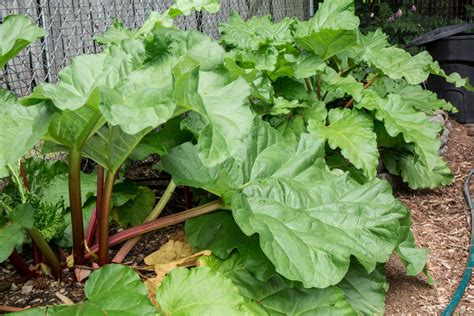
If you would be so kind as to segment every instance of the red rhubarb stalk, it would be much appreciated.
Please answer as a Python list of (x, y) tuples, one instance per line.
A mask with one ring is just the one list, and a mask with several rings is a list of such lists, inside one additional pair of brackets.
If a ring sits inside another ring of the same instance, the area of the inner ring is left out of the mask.
[[(112, 236), (109, 240), (109, 246), (113, 246), (130, 239), (158, 229), (178, 224), (192, 218), (207, 214), (221, 209), (223, 205), (220, 199), (216, 201), (175, 214), (145, 223), (136, 226), (120, 232)], [(98, 244), (90, 248), (92, 253), (96, 253), (99, 248)], [(86, 260), (90, 258), (90, 252), (85, 256)]]
[(116, 173), (114, 172), (107, 172), (103, 190), (102, 195), (102, 203), (100, 211), (97, 214), (99, 236), (98, 240), (99, 252), (99, 265), (102, 266), (108, 263), (109, 241), (109, 214), (110, 210), (113, 185), (115, 181)]

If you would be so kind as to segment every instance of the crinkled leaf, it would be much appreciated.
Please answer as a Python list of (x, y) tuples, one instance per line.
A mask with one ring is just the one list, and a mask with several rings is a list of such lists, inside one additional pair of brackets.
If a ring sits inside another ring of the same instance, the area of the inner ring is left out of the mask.
[(15, 96), (9, 92), (0, 88), (0, 124), (2, 131), (0, 134), (0, 178), (8, 176), (7, 165), (16, 165), (17, 161), (43, 137), (47, 130), (50, 122), (51, 115), (47, 108), (41, 105), (32, 107), (24, 107), (19, 104)]
[(134, 40), (128, 40), (112, 47), (105, 53), (89, 55), (84, 55), (78, 56), (72, 59), (70, 64), (60, 72), (58, 84), (43, 83), (35, 88), (32, 94), (21, 99), (22, 104), (31, 105), (47, 100), (51, 101), (56, 107), (62, 110), (76, 110), (82, 107), (86, 106), (96, 110), (100, 102), (100, 98), (99, 87), (113, 88), (118, 83), (129, 73), (140, 65), (145, 57), (143, 45), (140, 41)]
[(327, 140), (332, 149), (340, 148), (343, 156), (347, 159), (356, 167), (363, 170), (365, 176), (369, 179), (375, 178), (378, 164), (379, 154), (377, 146), (376, 135), (373, 131), (373, 121), (371, 117), (362, 111), (345, 109), (333, 109), (329, 111), (329, 118), (330, 124), (325, 126), (312, 122), (308, 128), (312, 135), (320, 139)]
[(259, 281), (247, 268), (247, 258), (243, 257), (237, 253), (235, 253), (226, 260), (220, 260), (212, 256), (201, 259), (202, 264), (209, 267), (211, 270), (222, 274), (231, 280), (238, 287), (239, 291), (251, 304), (255, 304), (260, 310), (256, 315), (308, 315), (319, 314), (326, 315), (330, 314), (339, 315), (354, 315), (353, 311), (351, 307), (347, 302), (342, 291), (334, 286), (323, 289), (309, 289), (291, 288), (279, 276), (275, 276), (265, 282)]
[[(43, 192), (43, 199), (51, 203), (57, 203), (63, 200), (66, 208), (70, 206), (69, 203), (68, 176), (67, 174), (61, 174), (52, 179), (50, 183), (44, 187)], [(81, 200), (84, 204), (88, 197), (96, 194), (96, 174), (94, 173), (89, 174), (81, 173)]]
[(325, 71), (321, 76), (321, 88), (329, 92), (333, 93), (336, 91), (340, 92), (339, 98), (344, 97), (346, 94), (354, 98), (354, 100), (358, 101), (361, 99), (363, 91), (363, 87), (362, 83), (358, 82), (353, 76), (349, 74), (344, 77), (340, 76), (333, 68), (329, 67), (325, 67)]
[(254, 51), (264, 45), (272, 44), (274, 46), (279, 46), (291, 42), (293, 39), (291, 29), (294, 22), (290, 19), (286, 18), (277, 23), (272, 23), (270, 16), (257, 17), (255, 16), (246, 21), (243, 20), (237, 13), (233, 13), (229, 18), (227, 22), (220, 24), (219, 29), (223, 42), (227, 45), (233, 46), (243, 50)]
[(160, 315), (241, 315), (241, 307), (244, 302), (243, 298), (239, 294), (238, 290), (229, 279), (225, 278), (222, 274), (213, 272), (208, 267), (202, 267), (189, 270), (182, 268), (177, 268), (170, 272), (156, 291), (156, 300), (159, 307)]
[(163, 63), (132, 72), (124, 82), (115, 89), (102, 89), (102, 97), (104, 101), (100, 105), (100, 109), (107, 121), (114, 125), (119, 125), (124, 132), (130, 134), (136, 134), (148, 128), (155, 128), (166, 121), (171, 118), (174, 112), (176, 105), (172, 98), (172, 77), (170, 72), (171, 66), (167, 61)]
[(294, 66), (294, 70), (295, 78), (299, 79), (308, 78), (315, 75), (318, 71), (322, 71), (327, 68), (327, 67), (324, 61), (318, 57), (313, 55), (306, 55), (308, 56), (303, 56), (299, 58), (298, 62)]
[(357, 34), (353, 31), (328, 29), (324, 29), (318, 32), (313, 32), (308, 35), (299, 37), (296, 39), (296, 43), (302, 48), (314, 53), (318, 57), (326, 61), (332, 57), (340, 53), (350, 49), (357, 43)]
[(372, 49), (367, 49), (364, 58), (368, 63), (377, 68), (390, 78), (395, 80), (404, 78), (409, 84), (418, 84), (424, 82), (428, 77), (430, 73), (430, 65), (432, 62), (432, 57), (425, 51), (414, 56), (411, 56), (408, 52), (396, 47), (386, 47), (388, 48)]
[(252, 125), (253, 115), (250, 109), (245, 103), (250, 91), (248, 84), (241, 78), (228, 83), (225, 77), (217, 73), (211, 72), (199, 72), (199, 63), (191, 59), (185, 59), (172, 70), (175, 80), (175, 97), (179, 105), (186, 107), (200, 114), (199, 119), (202, 123), (202, 128), (199, 132), (198, 148), (200, 157), (207, 166), (211, 166), (221, 162), (230, 156), (242, 145), (244, 136), (248, 133)]
[(33, 24), (30, 18), (20, 15), (12, 15), (4, 18), (0, 27), (0, 68), (3, 68), (9, 60), (17, 55), (22, 50), (31, 43), (35, 41), (39, 38), (45, 36), (46, 32)]
[(100, 35), (94, 38), (97, 43), (102, 44), (109, 45), (114, 44), (118, 44), (124, 40), (131, 39), (135, 37), (135, 33), (127, 28), (119, 21), (115, 20), (112, 25), (113, 26), (108, 27), (106, 31)]
[(257, 236), (245, 236), (237, 225), (229, 211), (223, 211), (192, 219), (187, 221), (185, 227), (186, 237), (191, 245), (201, 250), (211, 250), (213, 254), (221, 259), (226, 259), (236, 248), (239, 252), (241, 257), (245, 259), (245, 265), (246, 269), (252, 272), (259, 280), (266, 281), (273, 275), (275, 275), (275, 270), (273, 265), (266, 257), (261, 250), (259, 245)]
[(155, 196), (154, 191), (146, 187), (138, 187), (138, 191), (137, 194), (133, 200), (129, 201), (123, 205), (114, 207), (112, 210), (112, 215), (116, 221), (120, 224), (121, 227), (126, 228), (129, 226), (134, 226), (143, 223), (153, 208), (155, 201)]
[(437, 160), (432, 170), (430, 170), (418, 159), (411, 153), (404, 151), (388, 151), (383, 156), (383, 163), (392, 174), (401, 175), (404, 182), (408, 183), (410, 188), (416, 190), (416, 189), (431, 188), (448, 185), (454, 181), (453, 176), (446, 162), (439, 158)]
[(304, 108), (309, 106), (305, 103), (299, 103), (298, 100), (294, 100), (290, 101), (285, 99), (281, 97), (276, 97), (278, 98), (275, 98), (273, 106), (270, 111), (270, 114), (275, 115), (286, 114), (291, 113), (292, 109), (299, 108)]
[(362, 170), (356, 168), (346, 159), (341, 155), (337, 153), (330, 155), (326, 158), (326, 162), (331, 170), (334, 169), (338, 169), (349, 172), (351, 178), (361, 184), (366, 183), (368, 179), (367, 178), (363, 173)]
[(305, 287), (325, 287), (339, 282), (347, 272), (351, 255), (367, 262), (385, 262), (395, 247), (397, 241), (400, 216), (393, 207), (394, 202), (389, 185), (376, 179), (363, 185), (357, 184), (346, 175), (342, 175), (338, 172), (329, 172), (321, 161), (308, 168), (300, 170), (300, 175), (289, 177), (275, 177), (250, 184), (233, 196), (232, 207), (234, 217), (242, 230), (248, 235), (259, 233), (262, 250), (275, 265), (277, 272), (290, 279), (302, 281)]
[(399, 95), (390, 94), (387, 98), (379, 98), (374, 91), (368, 91), (359, 104), (356, 104), (357, 107), (363, 107), (371, 110), (375, 110), (375, 115), (378, 120), (383, 121), (387, 132), (390, 136), (395, 137), (401, 133), (407, 143), (413, 143), (415, 152), (421, 161), (429, 170), (433, 170), (439, 159), (439, 152), (440, 142), (437, 137), (439, 130), (439, 126), (429, 121), (425, 114), (415, 110), (401, 99)]
[(383, 265), (378, 265), (377, 269), (370, 273), (367, 273), (363, 266), (353, 261), (348, 272), (342, 281), (338, 285), (344, 292), (346, 299), (352, 306), (358, 315), (380, 315), (384, 314), (385, 308), (385, 294), (388, 289), (388, 283), (385, 277)]

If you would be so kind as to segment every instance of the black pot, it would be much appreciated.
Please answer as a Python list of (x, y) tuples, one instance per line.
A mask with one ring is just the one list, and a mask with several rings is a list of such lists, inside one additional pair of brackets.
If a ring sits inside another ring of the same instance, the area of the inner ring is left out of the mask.
[[(474, 33), (458, 33), (474, 28), (474, 24), (464, 24), (441, 28), (427, 34), (413, 41), (411, 45), (425, 45), (427, 50), (440, 65), (443, 70), (448, 74), (455, 72), (459, 73), (463, 77), (469, 78), (470, 82), (474, 84)], [(433, 75), (428, 78), (427, 88), (436, 93), (441, 98), (452, 103), (460, 112), (453, 114), (457, 121), (461, 123), (474, 123), (474, 92), (470, 92), (463, 88), (457, 88), (441, 77)]]

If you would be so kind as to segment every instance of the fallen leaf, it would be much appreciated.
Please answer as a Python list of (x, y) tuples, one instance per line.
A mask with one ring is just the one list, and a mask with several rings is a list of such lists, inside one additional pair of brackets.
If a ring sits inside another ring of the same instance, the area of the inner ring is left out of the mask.
[(23, 285), (21, 289), (21, 293), (24, 295), (28, 295), (33, 289), (33, 285)]
[(162, 264), (177, 260), (183, 258), (187, 257), (197, 252), (197, 250), (192, 247), (187, 243), (182, 241), (170, 240), (166, 243), (160, 247), (160, 249), (147, 256), (144, 260), (145, 264), (150, 265)]
[(75, 275), (78, 282), (80, 282), (84, 280), (91, 274), (91, 270), (87, 269), (76, 268), (75, 271)]
[(161, 264), (156, 264), (155, 267), (156, 279), (160, 284), (161, 281), (169, 272), (178, 267), (187, 267), (196, 266), (196, 263), (200, 257), (205, 256), (209, 256), (213, 253), (209, 250), (205, 250), (191, 255), (190, 256), (173, 261)]

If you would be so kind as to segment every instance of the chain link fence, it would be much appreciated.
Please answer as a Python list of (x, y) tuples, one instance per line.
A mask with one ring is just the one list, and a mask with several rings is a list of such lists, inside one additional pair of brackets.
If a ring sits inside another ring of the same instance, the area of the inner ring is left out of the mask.
[[(94, 37), (104, 32), (112, 23), (114, 19), (121, 20), (128, 28), (137, 28), (141, 26), (151, 11), (163, 12), (172, 4), (172, 0), (0, 0), (0, 19), (11, 14), (21, 14), (30, 16), (38, 25), (47, 31), (48, 36), (41, 40), (32, 44), (0, 71), (0, 86), (6, 87), (20, 96), (28, 95), (36, 85), (42, 82), (56, 82), (58, 78), (58, 73), (68, 62), (69, 58), (82, 54), (101, 52), (102, 47), (94, 43)], [(208, 34), (214, 38), (218, 37), (218, 24), (227, 20), (232, 11), (236, 11), (245, 18), (255, 15), (263, 15), (270, 14), (274, 20), (280, 20), (287, 16), (296, 16), (302, 19), (309, 18), (311, 0), (221, 0), (221, 10), (217, 14), (197, 13), (177, 19), (177, 25), (183, 29), (195, 29)]]

